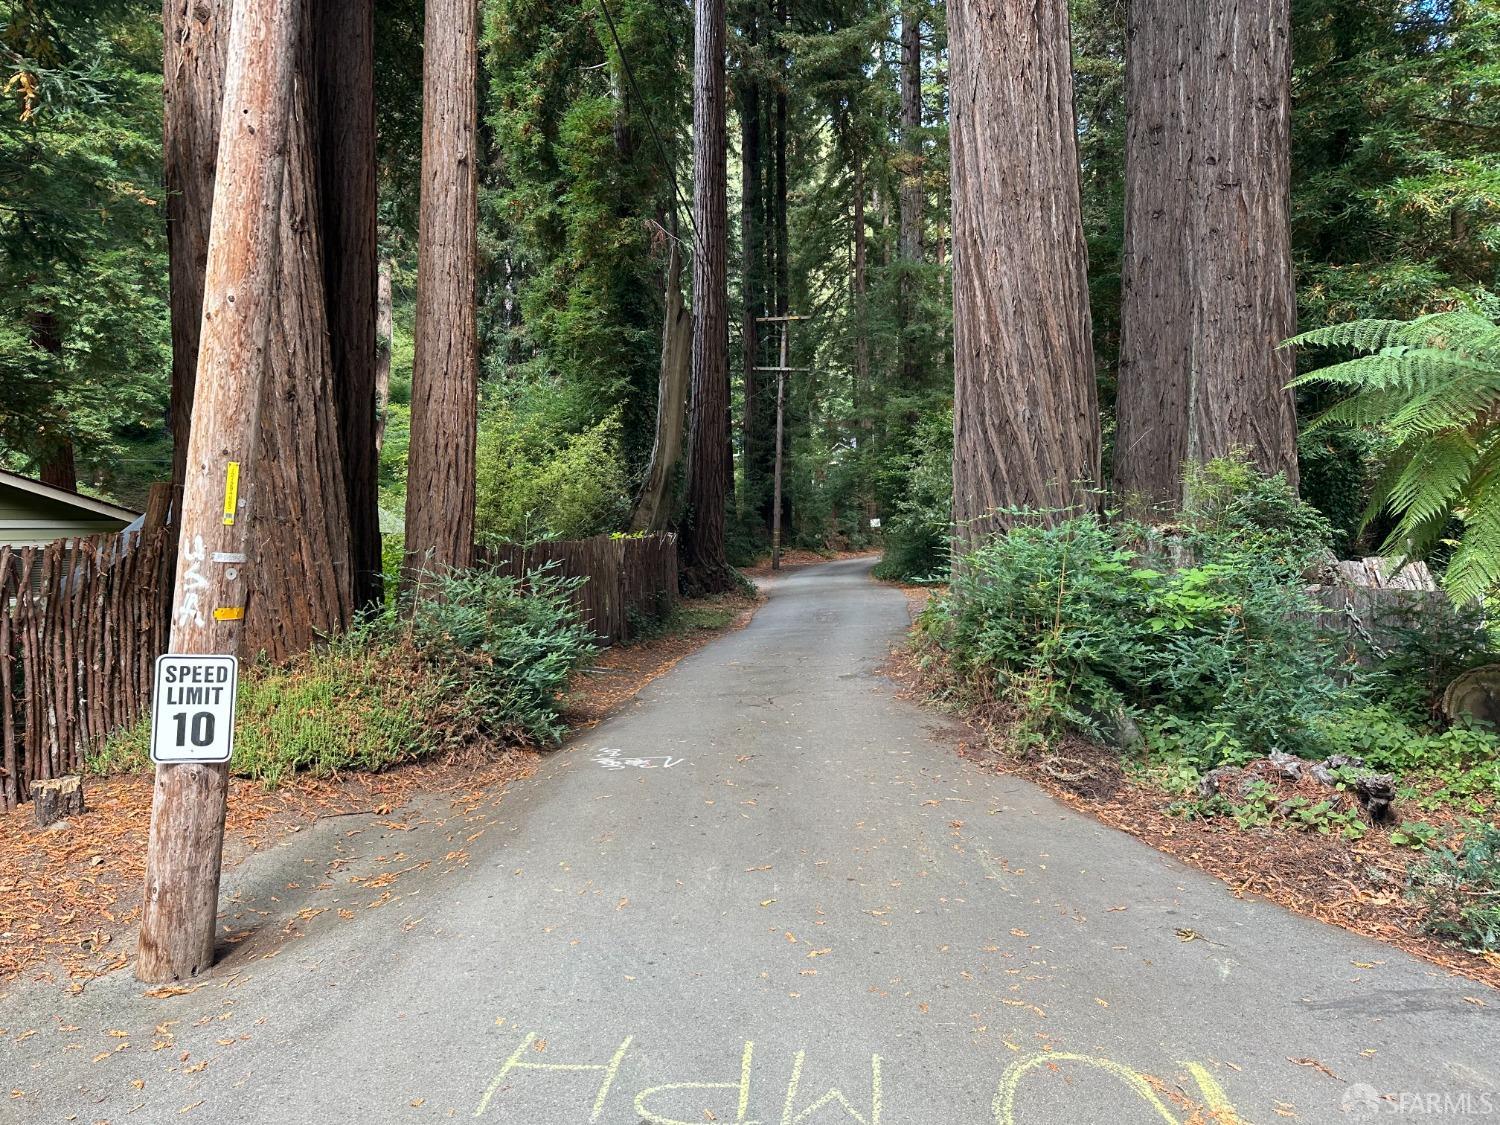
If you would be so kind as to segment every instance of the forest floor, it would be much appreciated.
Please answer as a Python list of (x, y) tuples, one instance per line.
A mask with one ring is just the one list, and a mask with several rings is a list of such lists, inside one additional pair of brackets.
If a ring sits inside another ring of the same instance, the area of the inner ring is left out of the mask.
[[(1445, 968), (1500, 989), (1500, 954), (1471, 952), (1421, 932), (1422, 908), (1404, 893), (1407, 868), (1415, 857), (1411, 849), (1393, 844), (1388, 831), (1373, 830), (1359, 840), (1285, 827), (1240, 828), (1231, 818), (1196, 820), (1174, 815), (1168, 809), (1179, 797), (1151, 783), (1149, 775), (1127, 769), (1118, 750), (1072, 735), (1049, 747), (1047, 753), (1016, 751), (1007, 735), (1013, 717), (1002, 704), (956, 713), (967, 729), (957, 741), (958, 754), (986, 768), (1026, 778), (1062, 802), (1226, 882), (1237, 896), (1256, 895), (1296, 912), (1390, 944)], [(887, 671), (910, 697), (937, 707), (932, 690), (909, 647), (895, 650)], [(1455, 810), (1424, 808), (1419, 816), (1445, 832), (1458, 827), (1463, 820)], [(930, 587), (901, 586), (914, 620), (934, 592)], [(1060, 772), (1053, 764), (1061, 754), (1069, 768)]]
[[(86, 814), (38, 830), (29, 804), (0, 816), (0, 986), (33, 968), (47, 981), (67, 980), (70, 990), (81, 993), (88, 981), (126, 965), (130, 953), (119, 938), (139, 920), (152, 792), (150, 774), (138, 773), (86, 778)], [(486, 745), (400, 766), (377, 773), (353, 771), (324, 777), (301, 774), (273, 789), (250, 779), (230, 779), (224, 865), (231, 868), (266, 846), (329, 818), (394, 812), (424, 793), (446, 796), (456, 811), (496, 802), (512, 782), (533, 775), (545, 752), (531, 747)], [(758, 603), (746, 594), (684, 601), (665, 631), (640, 642), (605, 649), (576, 676), (563, 710), (571, 734), (590, 728), (624, 706), (648, 684), (719, 635), (747, 624)]]

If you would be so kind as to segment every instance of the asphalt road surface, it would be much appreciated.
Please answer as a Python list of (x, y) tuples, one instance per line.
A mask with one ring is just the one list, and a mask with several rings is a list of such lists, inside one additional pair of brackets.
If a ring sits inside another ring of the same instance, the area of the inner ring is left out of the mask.
[(1035, 788), (957, 759), (937, 718), (898, 698), (878, 669), (908, 623), (903, 595), (869, 580), (867, 559), (813, 567), (775, 580), (753, 624), (691, 656), (619, 716), (571, 742), (488, 813), (460, 815), (444, 800), (392, 815), (324, 820), (227, 874), (225, 927), (243, 934), (206, 984), (185, 995), (151, 997), (123, 971), (68, 997), (60, 985), (23, 984), (0, 1003), (0, 1120), (23, 1122), (376, 1123), (480, 1118), (498, 1125), (733, 1123), (737, 1125), (1148, 1125), (1152, 1123), (1500, 1119), (1500, 995), (1372, 942), (1231, 894), (1222, 884), (1057, 804)]

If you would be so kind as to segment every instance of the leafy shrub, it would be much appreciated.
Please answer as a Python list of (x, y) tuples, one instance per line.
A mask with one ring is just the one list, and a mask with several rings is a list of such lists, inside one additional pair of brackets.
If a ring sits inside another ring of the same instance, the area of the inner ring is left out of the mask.
[[(235, 745), (231, 773), (275, 786), (298, 771), (326, 775), (343, 770), (378, 770), (436, 753), (468, 739), (476, 726), (455, 703), (452, 693), (427, 672), (415, 651), (398, 645), (367, 646), (361, 637), (343, 639), (318, 652), (301, 656), (283, 667), (254, 669), (242, 677), (237, 700)], [(144, 720), (112, 737), (88, 762), (93, 772), (106, 773), (149, 768), (150, 721)]]
[(580, 580), (560, 578), (549, 566), (519, 579), (483, 567), (444, 576), (414, 607), (401, 628), (445, 687), (460, 694), (485, 731), (500, 738), (556, 742), (565, 729), (558, 706), (571, 674), (595, 652), (592, 633), (582, 622), (570, 595)]
[(514, 542), (535, 541), (542, 538), (577, 539), (618, 529), (629, 514), (629, 499), (620, 448), (620, 423), (617, 415), (611, 415), (592, 427), (578, 432), (562, 432), (542, 416), (523, 414), (503, 398), (488, 404), (481, 419), (477, 452), (477, 495), (476, 526), (481, 537)]
[(1300, 574), (1330, 536), (1327, 521), (1293, 494), (1283, 477), (1266, 477), (1235, 460), (1206, 465), (1188, 484), (1192, 507), (1166, 540), (1159, 529), (1083, 516), (1050, 526), (1024, 523), (959, 561), (949, 594), (933, 600), (918, 625), (930, 664), (941, 661), (953, 685), (990, 698), (1003, 698), (1020, 708), (1023, 737), (1068, 727), (1097, 735), (1138, 727), (1148, 747), (1201, 770), (1278, 750), (1317, 756), (1325, 748), (1321, 720), (1358, 697), (1331, 675), (1334, 648), (1314, 624)]
[[(573, 584), (544, 571), (519, 580), (482, 569), (437, 579), (407, 620), (389, 610), (324, 648), (298, 657), (284, 666), (248, 668), (241, 680), (237, 702), (235, 749), (230, 772), (274, 786), (303, 770), (322, 775), (344, 770), (378, 770), (447, 751), (483, 736), (506, 742), (554, 742), (565, 729), (559, 714), (560, 697), (572, 672), (593, 652), (592, 639), (568, 596)], [(116, 735), (90, 757), (88, 767), (96, 773), (149, 769), (149, 721), (144, 720)]]
[(1430, 933), (1457, 941), (1473, 952), (1500, 952), (1500, 826), (1476, 823), (1457, 847), (1436, 849), (1408, 871), (1410, 895), (1425, 908), (1424, 927)]
[(1349, 694), (1331, 677), (1332, 648), (1305, 616), (1311, 608), (1299, 580), (1306, 544), (1293, 550), (1290, 537), (1253, 518), (1254, 505), (1236, 515), (1225, 505), (1190, 537), (1201, 562), (1177, 570), (1155, 564), (1140, 549), (1151, 533), (1133, 523), (1110, 526), (1089, 515), (1052, 526), (1020, 526), (960, 561), (949, 593), (934, 600), (919, 621), (919, 634), (958, 680), (1018, 703), (1031, 730), (1067, 726), (1095, 733), (1119, 714), (1143, 720), (1148, 732), (1178, 738), (1182, 749), (1196, 750), (1200, 769), (1281, 749), (1304, 754), (1322, 751), (1318, 720), (1346, 702)]

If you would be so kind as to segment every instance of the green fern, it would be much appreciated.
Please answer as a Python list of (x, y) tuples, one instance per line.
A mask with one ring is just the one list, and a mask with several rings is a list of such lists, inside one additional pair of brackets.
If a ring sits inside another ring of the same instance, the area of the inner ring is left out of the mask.
[(1321, 384), (1354, 393), (1314, 419), (1309, 430), (1338, 426), (1376, 427), (1392, 438), (1396, 447), (1376, 485), (1365, 523), (1388, 511), (1398, 522), (1383, 548), (1388, 553), (1416, 559), (1434, 548), (1455, 517), (1464, 529), (1442, 580), (1453, 600), (1463, 604), (1500, 588), (1500, 324), (1471, 311), (1432, 314), (1413, 321), (1361, 320), (1308, 332), (1290, 342), (1295, 345), (1349, 349), (1367, 354), (1305, 374), (1292, 385)]

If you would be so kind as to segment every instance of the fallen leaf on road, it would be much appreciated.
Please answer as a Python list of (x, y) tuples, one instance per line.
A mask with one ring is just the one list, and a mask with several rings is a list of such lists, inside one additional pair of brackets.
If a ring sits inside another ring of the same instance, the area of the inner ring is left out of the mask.
[(1315, 1069), (1332, 1079), (1338, 1080), (1337, 1076), (1324, 1064), (1318, 1060), (1310, 1057), (1298, 1058), (1288, 1057), (1288, 1061), (1296, 1065), (1305, 1066)]
[(773, 865), (768, 864), (762, 866), (747, 868), (745, 873), (762, 872), (771, 870)]
[(810, 958), (814, 958), (828, 954), (832, 952), (831, 947), (811, 951), (806, 955)]
[(152, 998), (165, 998), (188, 994), (203, 986), (200, 984), (192, 985), (161, 985), (146, 991), (145, 996)]

